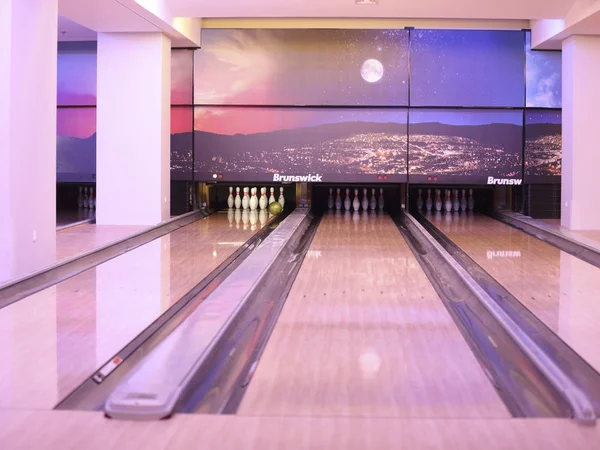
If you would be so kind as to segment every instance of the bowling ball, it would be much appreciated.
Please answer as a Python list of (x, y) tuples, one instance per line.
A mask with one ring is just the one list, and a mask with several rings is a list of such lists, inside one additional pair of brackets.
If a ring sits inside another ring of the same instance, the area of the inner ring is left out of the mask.
[(276, 201), (275, 201), (268, 206), (269, 212), (274, 215), (276, 215), (282, 212), (282, 208), (280, 203)]

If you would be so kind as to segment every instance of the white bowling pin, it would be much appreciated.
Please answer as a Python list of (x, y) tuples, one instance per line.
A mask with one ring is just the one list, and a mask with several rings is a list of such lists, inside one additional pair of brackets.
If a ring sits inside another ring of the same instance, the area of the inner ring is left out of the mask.
[(242, 207), (245, 211), (246, 210), (249, 208), (249, 197), (248, 193), (249, 189), (248, 187), (244, 187), (243, 190), (244, 195), (242, 199)]
[(358, 189), (354, 189), (354, 198), (352, 204), (353, 209), (354, 211), (358, 211), (360, 208), (360, 201), (358, 197)]
[(466, 193), (466, 189), (462, 189), (462, 194), (460, 203), (460, 207), (461, 211), (466, 211), (467, 207)]
[(468, 210), (473, 212), (474, 206), (473, 190), (469, 188), (469, 194), (468, 203)]
[(328, 205), (328, 209), (332, 209), (334, 205), (333, 193), (333, 189), (331, 188), (329, 188)]
[(422, 210), (424, 202), (423, 203), (422, 193), (422, 189), (418, 189), (417, 207), (418, 210)]
[(383, 192), (383, 188), (380, 188), (380, 193), (378, 201), (378, 206), (379, 210), (383, 210), (385, 205), (384, 197)]
[(451, 197), (450, 198), (451, 191), (450, 190), (446, 190), (445, 200), (444, 207), (446, 212), (450, 212), (452, 209), (452, 204)]
[(340, 188), (337, 188), (336, 192), (336, 196), (335, 203), (336, 210), (340, 210), (342, 205), (342, 202), (340, 194)]
[(460, 206), (460, 202), (458, 194), (458, 190), (457, 189), (455, 190), (454, 191), (453, 210), (457, 212), (458, 211), (459, 211)]
[(269, 205), (277, 200), (275, 198), (274, 195), (274, 189), (272, 186), (270, 189), (270, 196), (268, 202)]
[(266, 195), (266, 188), (264, 187), (262, 188), (261, 189), (261, 196), (259, 200), (259, 204), (260, 210), (265, 210), (267, 206), (268, 202)]
[(229, 187), (229, 195), (227, 199), (227, 202), (228, 208), (233, 208), (234, 206), (233, 187)]
[(441, 190), (437, 189), (436, 190), (436, 195), (435, 208), (437, 212), (440, 212), (442, 209)]
[(427, 212), (428, 211), (431, 211), (432, 207), (432, 203), (431, 193), (431, 189), (428, 189), (427, 194), (427, 198), (425, 203)]
[(344, 201), (344, 209), (349, 212), (351, 204), (350, 196), (350, 192), (349, 188), (346, 188), (346, 193)]
[(258, 206), (258, 199), (256, 195), (257, 189), (258, 188), (252, 188), (251, 190), (252, 194), (249, 202), (250, 210), (255, 211)]
[(376, 192), (375, 188), (372, 188), (370, 203), (370, 210), (375, 210), (377, 206)]
[(367, 189), (365, 188), (363, 188), (363, 197), (361, 206), (362, 206), (363, 211), (367, 211), (369, 206), (369, 202), (367, 196)]
[(278, 204), (279, 202), (283, 210), (285, 203), (284, 192), (284, 188), (282, 187), (280, 187), (280, 194), (278, 200)]
[(236, 209), (239, 209), (241, 207), (242, 203), (242, 201), (240, 195), (240, 188), (238, 187), (236, 187), (236, 196), (234, 200), (234, 205)]

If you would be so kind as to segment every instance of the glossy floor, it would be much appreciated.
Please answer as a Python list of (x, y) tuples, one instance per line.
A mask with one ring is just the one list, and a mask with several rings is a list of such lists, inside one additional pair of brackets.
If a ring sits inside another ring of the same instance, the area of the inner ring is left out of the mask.
[(540, 221), (546, 224), (557, 228), (562, 233), (582, 243), (590, 246), (599, 250), (600, 250), (600, 230), (571, 230), (561, 226), (561, 222), (560, 219), (541, 219)]
[(481, 368), (395, 225), (387, 215), (347, 214), (327, 214), (322, 220), (239, 410), (242, 415), (276, 415), (379, 417), (509, 417), (508, 412)]
[(88, 377), (248, 239), (262, 226), (260, 222), (235, 225), (234, 219), (219, 213), (196, 222), (144, 245), (61, 283), (0, 310), (0, 408), (51, 408), (81, 382)]
[(600, 304), (598, 297), (600, 290), (600, 269), (514, 228), (486, 216), (458, 213), (448, 215), (440, 213), (429, 216), (430, 220), (464, 251), (490, 274), (596, 369), (600, 371)]

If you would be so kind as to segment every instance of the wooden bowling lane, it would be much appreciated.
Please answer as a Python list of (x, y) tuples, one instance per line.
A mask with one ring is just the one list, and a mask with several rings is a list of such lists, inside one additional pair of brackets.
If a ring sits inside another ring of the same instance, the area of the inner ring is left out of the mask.
[(248, 221), (240, 220), (238, 225), (227, 213), (217, 213), (146, 244), (0, 310), (0, 408), (51, 408), (102, 365), (222, 262), (262, 227), (259, 221), (254, 226)]
[(449, 216), (443, 214), (427, 216), (430, 220), (477, 263), (482, 267), (596, 369), (600, 371), (600, 303), (597, 298), (600, 291), (600, 269), (593, 266), (521, 231), (486, 216), (455, 213)]
[(354, 219), (349, 213), (325, 215), (320, 225), (239, 409), (237, 414), (272, 416), (423, 417), (499, 418), (510, 416), (392, 220), (386, 215), (361, 215)]

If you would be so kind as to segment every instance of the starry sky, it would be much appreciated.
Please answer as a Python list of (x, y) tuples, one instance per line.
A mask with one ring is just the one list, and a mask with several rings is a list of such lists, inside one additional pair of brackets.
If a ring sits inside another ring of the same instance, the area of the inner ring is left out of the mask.
[(171, 104), (176, 105), (191, 105), (193, 102), (192, 84), (193, 74), (193, 57), (194, 55), (192, 50), (178, 49), (174, 49), (171, 53)]
[(416, 123), (437, 122), (450, 125), (483, 125), (495, 123), (522, 125), (522, 112), (518, 110), (465, 110), (411, 109), (409, 117), (410, 123)]
[(412, 30), (411, 35), (411, 106), (453, 106), (522, 107), (524, 102), (524, 71), (523, 32), (519, 31), (432, 30)]
[[(196, 52), (195, 67), (195, 103), (207, 105), (224, 104), (253, 105), (326, 105), (403, 106), (407, 105), (408, 67), (408, 32), (404, 30), (302, 30), (286, 29), (282, 30), (262, 29), (208, 29), (203, 31), (203, 47)], [(369, 59), (376, 59), (383, 67), (383, 74), (378, 81), (370, 82), (361, 73), (362, 65)]]
[(542, 107), (561, 108), (562, 104), (562, 53), (555, 51), (531, 51), (531, 32), (526, 32), (526, 103), (527, 107)]
[(58, 105), (96, 105), (96, 88), (97, 76), (96, 53), (95, 48), (90, 50), (68, 51), (58, 53), (57, 66), (57, 101)]
[(75, 137), (84, 139), (93, 135), (96, 131), (96, 108), (92, 107), (87, 108), (59, 108), (57, 111), (57, 135), (62, 136)]
[(560, 111), (528, 111), (526, 114), (526, 124), (537, 124), (541, 123), (552, 124), (562, 124), (562, 115)]
[(285, 129), (292, 129), (315, 126), (325, 124), (357, 121), (364, 122), (391, 123), (407, 123), (407, 111), (403, 109), (387, 109), (383, 108), (373, 109), (363, 108), (359, 109), (333, 108), (279, 108), (271, 107), (267, 108), (247, 107), (209, 107), (205, 108), (195, 108), (195, 130), (228, 135), (268, 132)]

